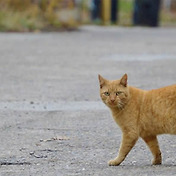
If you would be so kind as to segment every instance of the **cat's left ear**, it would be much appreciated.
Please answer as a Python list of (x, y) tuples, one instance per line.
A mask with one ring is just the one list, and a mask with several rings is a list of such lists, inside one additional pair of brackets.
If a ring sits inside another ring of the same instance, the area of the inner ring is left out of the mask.
[(124, 86), (125, 87), (127, 87), (127, 81), (128, 77), (127, 74), (124, 74), (120, 81), (120, 84)]
[(100, 84), (100, 88), (101, 88), (105, 85), (106, 79), (105, 79), (100, 75), (98, 75), (99, 82)]

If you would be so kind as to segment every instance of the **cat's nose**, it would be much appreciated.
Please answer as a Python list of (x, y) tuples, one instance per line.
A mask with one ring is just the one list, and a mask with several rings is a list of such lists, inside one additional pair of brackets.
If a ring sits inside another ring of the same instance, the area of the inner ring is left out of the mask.
[(111, 102), (114, 103), (115, 101), (115, 99), (111, 99)]

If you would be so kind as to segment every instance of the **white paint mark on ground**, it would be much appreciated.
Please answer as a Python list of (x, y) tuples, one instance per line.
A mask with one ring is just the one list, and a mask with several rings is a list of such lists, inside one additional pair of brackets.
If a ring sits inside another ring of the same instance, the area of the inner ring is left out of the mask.
[(145, 54), (114, 54), (106, 56), (102, 59), (106, 60), (121, 61), (147, 61), (162, 60), (167, 59), (176, 60), (176, 55), (172, 54), (149, 54), (145, 53), (147, 54), (143, 53)]
[(0, 110), (4, 110), (25, 111), (39, 111), (37, 112), (44, 111), (75, 111), (84, 110), (82, 111), (91, 110), (102, 110), (106, 109), (105, 105), (102, 102), (98, 101), (81, 101), (77, 102), (31, 102), (0, 102)]

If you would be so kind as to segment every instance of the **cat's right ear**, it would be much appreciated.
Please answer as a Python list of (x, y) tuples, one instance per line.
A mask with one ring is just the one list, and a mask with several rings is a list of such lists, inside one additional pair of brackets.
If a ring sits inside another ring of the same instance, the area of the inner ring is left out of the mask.
[(127, 81), (128, 77), (127, 74), (124, 74), (120, 81), (120, 84), (124, 86), (125, 87), (127, 87)]
[(98, 77), (100, 85), (100, 90), (105, 84), (106, 80), (100, 75), (98, 75)]

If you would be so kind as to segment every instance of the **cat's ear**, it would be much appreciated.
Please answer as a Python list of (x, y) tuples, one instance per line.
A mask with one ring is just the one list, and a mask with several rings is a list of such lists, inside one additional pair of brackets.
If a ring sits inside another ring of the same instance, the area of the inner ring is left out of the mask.
[(106, 81), (106, 79), (105, 79), (100, 75), (98, 75), (99, 82), (100, 84), (100, 88), (101, 88), (105, 85)]
[(127, 87), (127, 81), (128, 77), (127, 74), (124, 74), (122, 78), (120, 80), (120, 84), (124, 86), (125, 87)]

